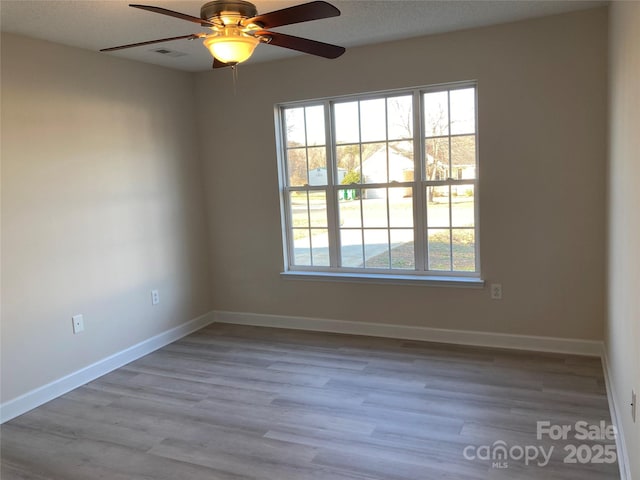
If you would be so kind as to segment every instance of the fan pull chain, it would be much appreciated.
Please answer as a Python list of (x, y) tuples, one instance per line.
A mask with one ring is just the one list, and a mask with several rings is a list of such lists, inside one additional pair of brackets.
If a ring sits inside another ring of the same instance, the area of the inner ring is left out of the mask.
[(230, 68), (232, 69), (233, 81), (233, 91), (234, 97), (235, 97), (237, 93), (238, 73), (237, 65), (234, 65)]

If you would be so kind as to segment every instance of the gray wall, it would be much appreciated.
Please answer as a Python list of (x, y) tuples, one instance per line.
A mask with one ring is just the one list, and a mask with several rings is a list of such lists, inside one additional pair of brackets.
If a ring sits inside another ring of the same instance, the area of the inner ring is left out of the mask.
[[(498, 26), (351, 49), (343, 57), (332, 61), (306, 56), (278, 62), (240, 66), (237, 92), (234, 96), (231, 71), (206, 72), (196, 76), (201, 144), (206, 171), (214, 309), (226, 311), (274, 314), (494, 332), (598, 340), (602, 338), (605, 282), (605, 191), (607, 112), (607, 9), (597, 9)], [(273, 108), (279, 102), (473, 79), (479, 81), (480, 224), (482, 274), (486, 281), (503, 283), (504, 300), (490, 301), (488, 290), (402, 286), (389, 286), (285, 280), (279, 277), (283, 266)]]
[[(210, 310), (209, 262), (201, 167), (197, 146), (192, 75), (8, 34), (2, 34), (2, 273), (2, 320), (1, 325), (2, 403), (194, 318)], [(85, 332), (72, 335), (71, 315), (84, 313)], [(153, 308), (149, 299), (152, 287), (160, 290), (161, 303)]]
[(608, 311), (605, 335), (606, 352), (610, 368), (613, 394), (630, 458), (633, 479), (640, 478), (640, 407), (637, 405), (637, 415), (635, 424), (631, 418), (631, 392), (634, 388), (640, 401), (640, 154), (640, 2), (613, 2), (610, 8), (610, 134), (609, 161), (609, 231), (608, 254)]

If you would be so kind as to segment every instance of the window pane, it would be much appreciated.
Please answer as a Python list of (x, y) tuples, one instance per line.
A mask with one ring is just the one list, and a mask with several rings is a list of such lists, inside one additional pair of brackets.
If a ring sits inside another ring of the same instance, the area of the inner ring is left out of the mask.
[(339, 209), (339, 217), (340, 227), (347, 228), (357, 228), (361, 227), (361, 203), (359, 199), (360, 194), (359, 190), (353, 189), (338, 189)]
[(309, 180), (308, 184), (312, 186), (318, 186), (327, 185), (327, 169), (318, 167), (309, 171)]
[(350, 171), (346, 169), (341, 168), (337, 168), (337, 176), (334, 180), (335, 185), (344, 185), (354, 183), (359, 183), (360, 177), (359, 170), (352, 170)]
[(426, 158), (425, 175), (426, 180), (441, 180), (447, 177), (444, 175), (447, 173), (449, 162), (449, 137), (444, 138), (437, 138), (427, 139), (425, 143)]
[(322, 105), (310, 107), (305, 108), (306, 120), (307, 145), (311, 146), (314, 145), (325, 145), (325, 131), (324, 108)]
[(413, 181), (415, 168), (413, 156), (413, 142), (409, 141), (401, 141), (397, 142), (389, 142), (389, 180), (390, 182), (394, 181), (401, 182)]
[(304, 108), (291, 108), (285, 110), (285, 119), (286, 129), (285, 131), (286, 135), (287, 147), (298, 147), (306, 145), (304, 118)]
[(376, 99), (374, 100), (368, 100), (360, 102), (361, 142), (370, 142), (386, 140), (386, 112), (384, 99)]
[(308, 184), (307, 169), (306, 148), (287, 149), (287, 165), (289, 186), (302, 186)]
[[(360, 168), (360, 145), (343, 145), (336, 148), (338, 167), (338, 177), (340, 180), (340, 184), (347, 185), (353, 183), (361, 183)], [(340, 178), (340, 171), (344, 172), (341, 180)]]
[(340, 250), (341, 262), (342, 267), (360, 268), (364, 267), (364, 250), (362, 242), (362, 230), (350, 229), (340, 230)]
[(452, 232), (453, 266), (453, 271), (475, 271), (475, 235), (473, 229), (454, 229)]
[(329, 266), (330, 264), (328, 241), (328, 231), (324, 229), (312, 229), (311, 245), (312, 247), (312, 262), (314, 266)]
[(428, 229), (428, 266), (429, 270), (440, 270), (451, 271), (450, 241), (450, 231), (447, 229)]
[(387, 100), (388, 124), (388, 137), (390, 140), (399, 139), (413, 139), (413, 112), (412, 95), (406, 95), (408, 96), (392, 97)]
[(291, 211), (291, 217), (292, 227), (296, 228), (309, 226), (307, 195), (307, 192), (290, 192), (289, 200)]
[(448, 91), (442, 92), (425, 93), (423, 97), (424, 111), (425, 136), (430, 137), (448, 135), (449, 131), (448, 106)]
[(451, 135), (460, 134), (475, 133), (475, 88), (466, 88), (468, 89), (452, 90), (450, 93)]
[(386, 183), (388, 178), (387, 175), (387, 147), (386, 143), (375, 143), (362, 145), (362, 179), (363, 183)]
[(474, 201), (474, 185), (456, 185), (451, 187), (452, 193), (451, 199), (452, 211), (452, 227), (473, 227), (475, 222)]
[(444, 137), (442, 138), (432, 138), (426, 139), (425, 144), (426, 153), (429, 158), (428, 159), (427, 163), (430, 164), (434, 162), (438, 162), (444, 164), (449, 164), (449, 137)]
[(311, 191), (309, 194), (309, 210), (311, 226), (314, 227), (327, 227), (327, 216), (326, 193), (323, 191)]
[(449, 190), (449, 186), (439, 186), (435, 187), (431, 186), (427, 188), (427, 224), (429, 228), (438, 227), (450, 227), (449, 207), (450, 199)]
[(391, 268), (398, 269), (415, 269), (414, 237), (414, 233), (412, 229), (394, 229), (390, 231), (391, 243)]
[(476, 139), (475, 135), (451, 137), (451, 156), (452, 178), (457, 180), (468, 179), (475, 179), (476, 149)]
[(365, 253), (365, 268), (390, 268), (388, 237), (388, 231), (385, 229), (380, 229), (378, 230), (364, 230), (364, 239), (365, 243), (364, 247)]
[(292, 229), (292, 235), (294, 243), (294, 261), (295, 265), (304, 266), (311, 266), (311, 255), (310, 246), (309, 229)]
[(378, 189), (362, 189), (363, 194), (362, 205), (364, 227), (387, 227), (387, 212), (386, 189), (382, 188)]
[(389, 207), (390, 227), (400, 227), (413, 228), (413, 206), (412, 189), (408, 187), (406, 188), (389, 188)]
[(307, 149), (309, 170), (308, 174), (309, 178), (308, 185), (327, 185), (326, 151), (325, 147), (312, 147)]
[(357, 143), (360, 141), (359, 128), (359, 121), (358, 102), (336, 103), (333, 108), (334, 112), (336, 143), (338, 144), (351, 143)]
[(309, 168), (310, 170), (314, 169), (321, 168), (326, 170), (326, 151), (325, 147), (311, 147), (307, 149)]
[(341, 263), (342, 267), (362, 268), (364, 263), (363, 258), (362, 229), (341, 229), (340, 233)]

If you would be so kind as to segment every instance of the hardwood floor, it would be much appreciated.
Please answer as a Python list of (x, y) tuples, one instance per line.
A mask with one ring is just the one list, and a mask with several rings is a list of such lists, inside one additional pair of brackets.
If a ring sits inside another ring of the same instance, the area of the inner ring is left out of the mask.
[[(619, 479), (617, 463), (579, 463), (606, 448), (613, 440), (577, 440), (574, 425), (582, 419), (591, 425), (610, 420), (601, 364), (596, 358), (453, 346), (433, 343), (218, 324), (214, 324), (2, 425), (1, 433), (1, 480), (36, 479), (296, 480), (557, 479)], [(553, 441), (546, 435), (536, 439), (537, 420), (573, 427), (566, 440)], [(497, 452), (502, 440), (509, 452), (504, 464), (482, 457)], [(581, 446), (577, 464), (562, 462), (571, 453), (569, 445)], [(555, 448), (545, 467), (540, 449)]]

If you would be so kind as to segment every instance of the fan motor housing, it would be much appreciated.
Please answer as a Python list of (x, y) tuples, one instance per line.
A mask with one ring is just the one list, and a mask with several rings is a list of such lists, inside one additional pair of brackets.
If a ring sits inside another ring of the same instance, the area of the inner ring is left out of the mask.
[(204, 4), (201, 8), (201, 18), (209, 21), (220, 16), (223, 12), (227, 13), (231, 12), (236, 13), (245, 18), (251, 18), (257, 16), (257, 9), (252, 3), (242, 0), (215, 0)]

